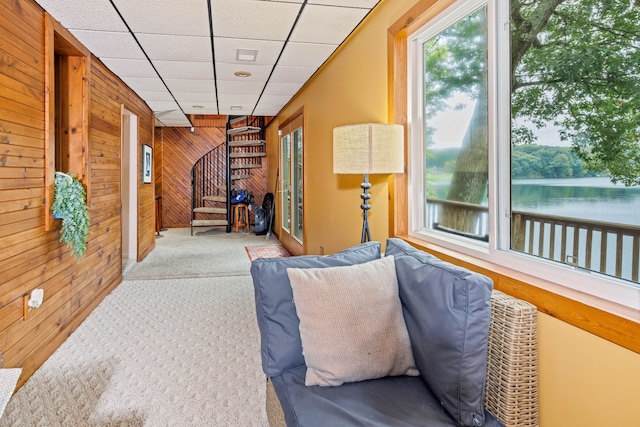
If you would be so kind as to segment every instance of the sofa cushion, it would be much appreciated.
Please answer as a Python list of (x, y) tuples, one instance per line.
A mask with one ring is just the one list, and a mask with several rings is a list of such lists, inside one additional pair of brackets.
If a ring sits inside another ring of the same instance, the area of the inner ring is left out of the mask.
[[(407, 427), (423, 426), (436, 427), (450, 427), (458, 425), (445, 411), (438, 400), (425, 384), (421, 377), (403, 376), (389, 377), (352, 383), (346, 383), (338, 387), (305, 386), (305, 366), (288, 371), (271, 379), (278, 398), (282, 406), (287, 426), (322, 427), (328, 426)], [(498, 427), (501, 425), (487, 412), (485, 427)]]
[(279, 375), (282, 371), (304, 365), (304, 361), (299, 331), (299, 322), (293, 303), (293, 296), (286, 268), (318, 268), (349, 265), (361, 263), (380, 258), (380, 242), (367, 242), (328, 256), (302, 256), (285, 258), (257, 259), (251, 263), (251, 274), (253, 279), (257, 318), (261, 339), (261, 353), (263, 370), (267, 376)]
[(300, 320), (299, 327), (305, 364), (307, 368), (305, 385), (338, 386), (344, 383), (400, 375), (418, 375), (414, 360), (398, 294), (398, 285), (393, 257), (386, 258), (355, 265), (326, 268), (288, 269), (297, 314)]
[(484, 416), (483, 399), (487, 359), (487, 342), (490, 318), (490, 300), (493, 283), (489, 278), (443, 261), (414, 248), (400, 239), (388, 239), (386, 255), (394, 255), (404, 315), (417, 367), (425, 381), (450, 415), (462, 426), (482, 425)]

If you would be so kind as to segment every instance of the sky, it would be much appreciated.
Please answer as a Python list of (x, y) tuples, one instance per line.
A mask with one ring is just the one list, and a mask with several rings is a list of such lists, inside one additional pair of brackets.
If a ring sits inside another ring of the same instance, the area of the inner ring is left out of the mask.
[[(475, 104), (473, 99), (462, 93), (457, 93), (446, 101), (448, 108), (435, 115), (427, 124), (436, 130), (433, 137), (434, 143), (431, 148), (438, 149), (460, 147), (463, 138), (470, 121)], [(570, 146), (569, 142), (561, 142), (557, 128), (551, 123), (545, 127), (538, 129), (533, 125), (529, 125), (537, 139), (536, 144), (551, 146)], [(455, 109), (455, 105), (464, 105), (464, 108), (459, 109)]]

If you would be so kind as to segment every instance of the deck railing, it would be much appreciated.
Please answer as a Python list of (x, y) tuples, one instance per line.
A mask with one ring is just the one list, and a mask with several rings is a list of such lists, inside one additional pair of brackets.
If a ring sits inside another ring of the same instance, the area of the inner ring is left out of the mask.
[[(511, 211), (511, 249), (569, 265), (632, 281), (638, 283), (640, 267), (640, 227), (636, 226), (564, 217), (521, 211)], [(486, 240), (488, 236), (488, 207), (438, 199), (429, 199), (427, 206), (427, 220), (434, 228), (477, 239)]]

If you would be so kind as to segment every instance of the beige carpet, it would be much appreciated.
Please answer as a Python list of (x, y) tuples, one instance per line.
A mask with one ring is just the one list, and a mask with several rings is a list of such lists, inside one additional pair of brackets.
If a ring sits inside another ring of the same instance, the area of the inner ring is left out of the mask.
[(274, 238), (265, 242), (264, 236), (213, 232), (191, 237), (188, 230), (168, 230), (156, 241), (157, 247), (144, 261), (133, 266), (127, 273), (124, 280), (11, 399), (0, 422), (0, 426), (268, 426), (264, 408), (264, 378), (260, 366), (259, 337), (256, 321), (248, 259), (244, 249), (245, 245), (279, 243)]

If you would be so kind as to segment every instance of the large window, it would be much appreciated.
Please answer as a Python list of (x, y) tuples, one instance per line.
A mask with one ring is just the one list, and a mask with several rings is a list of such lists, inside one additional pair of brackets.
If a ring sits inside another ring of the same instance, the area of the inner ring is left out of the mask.
[(638, 309), (640, 305), (640, 136), (640, 37), (640, 11), (629, 0), (581, 0), (513, 2), (471, 0), (454, 2), (408, 38), (409, 83), (408, 87), (410, 148), (409, 183), (409, 234), (524, 271), (537, 276)]

